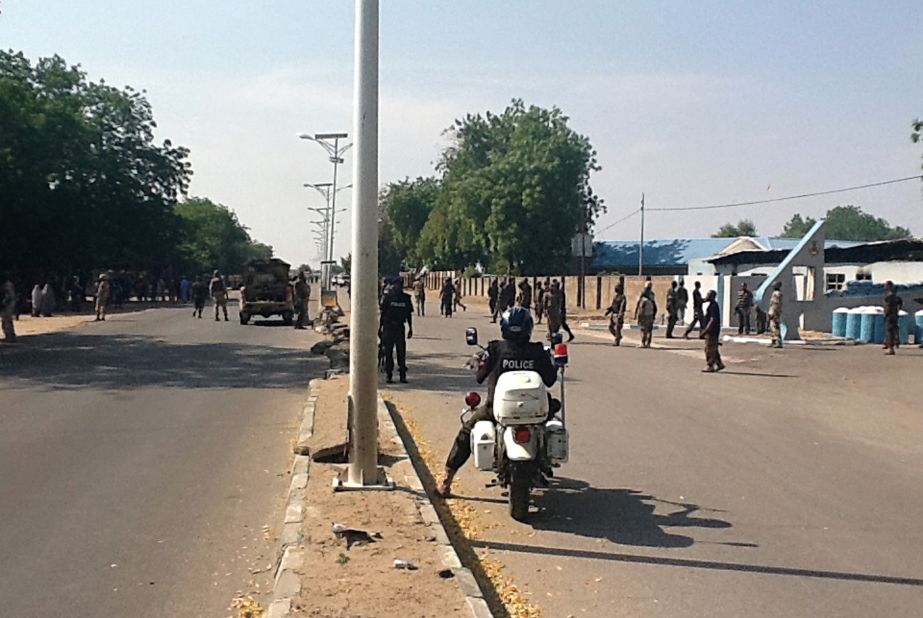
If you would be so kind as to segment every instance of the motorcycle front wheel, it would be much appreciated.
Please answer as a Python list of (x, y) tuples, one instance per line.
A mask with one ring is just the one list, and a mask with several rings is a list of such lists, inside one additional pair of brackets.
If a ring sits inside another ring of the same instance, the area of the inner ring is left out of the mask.
[(509, 504), (509, 512), (511, 517), (517, 521), (524, 521), (528, 518), (531, 487), (534, 470), (533, 462), (510, 463)]

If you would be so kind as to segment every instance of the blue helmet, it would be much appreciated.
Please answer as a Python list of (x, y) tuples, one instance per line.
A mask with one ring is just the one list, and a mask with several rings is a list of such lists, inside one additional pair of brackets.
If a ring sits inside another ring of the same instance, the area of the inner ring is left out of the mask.
[(529, 311), (522, 307), (517, 306), (511, 308), (503, 314), (500, 325), (502, 338), (507, 340), (521, 343), (525, 343), (530, 340), (533, 328), (533, 320)]

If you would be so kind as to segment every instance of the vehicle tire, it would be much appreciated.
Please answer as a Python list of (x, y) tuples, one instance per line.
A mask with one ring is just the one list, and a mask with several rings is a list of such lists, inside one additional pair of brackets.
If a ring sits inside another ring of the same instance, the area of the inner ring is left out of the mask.
[(294, 317), (294, 316), (293, 312), (287, 312), (289, 311), (282, 313), (282, 318), (285, 325), (292, 325)]
[(240, 312), (239, 315), (240, 325), (244, 325), (248, 324), (250, 317), (248, 314)]
[(531, 470), (531, 466), (518, 466), (513, 465), (510, 471), (509, 498), (509, 511), (510, 515), (514, 520), (522, 522), (528, 518), (531, 486), (532, 479)]

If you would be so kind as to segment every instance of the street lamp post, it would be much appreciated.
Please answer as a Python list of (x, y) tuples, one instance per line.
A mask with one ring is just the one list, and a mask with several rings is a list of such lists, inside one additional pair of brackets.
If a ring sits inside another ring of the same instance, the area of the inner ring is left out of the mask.
[[(338, 165), (344, 162), (343, 154), (353, 146), (352, 142), (340, 147), (340, 140), (348, 137), (348, 133), (319, 133), (312, 135), (305, 133), (300, 133), (298, 138), (316, 142), (328, 153), (328, 159), (333, 165), (333, 183), (323, 183), (314, 187), (321, 186), (329, 187), (326, 194), (329, 201), (328, 206), (332, 213), (336, 206), (336, 196), (340, 189), (337, 188), (338, 172)], [(327, 245), (327, 254), (325, 258), (328, 262), (332, 262), (334, 254), (335, 224), (331, 217), (329, 228), (329, 241)]]
[[(326, 207), (324, 211), (325, 237), (322, 261), (322, 288), (329, 289), (330, 285), (329, 273), (330, 265), (333, 261), (334, 250), (333, 246), (334, 238), (334, 219), (336, 212), (342, 212), (346, 210), (335, 211), (336, 193), (351, 188), (352, 183), (336, 189), (336, 174), (335, 172), (334, 183), (304, 183), (304, 187), (314, 189), (324, 196)], [(309, 210), (320, 212), (320, 209), (310, 209)], [(346, 146), (340, 151), (345, 153)]]

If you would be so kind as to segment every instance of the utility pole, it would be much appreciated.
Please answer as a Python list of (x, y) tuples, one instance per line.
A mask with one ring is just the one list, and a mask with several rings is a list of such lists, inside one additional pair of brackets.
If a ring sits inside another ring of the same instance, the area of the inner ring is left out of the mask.
[(344, 489), (394, 486), (377, 466), (378, 448), (377, 409), (378, 405), (377, 364), (378, 185), (379, 45), (379, 0), (356, 0), (354, 116), (354, 132), (357, 149), (353, 171), (352, 284), (350, 325), (349, 464), (346, 482), (340, 480), (339, 488)]
[(586, 269), (585, 263), (586, 249), (586, 234), (587, 230), (586, 219), (586, 206), (581, 203), (580, 220), (580, 279), (578, 289), (578, 303), (581, 308), (586, 308), (586, 289), (585, 285)]
[(644, 230), (645, 196), (642, 192), (640, 210), (640, 233), (639, 256), (639, 262), (638, 277), (643, 276), (644, 252)]

